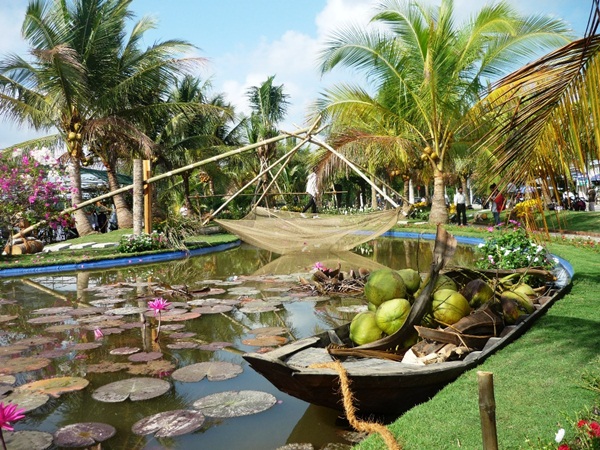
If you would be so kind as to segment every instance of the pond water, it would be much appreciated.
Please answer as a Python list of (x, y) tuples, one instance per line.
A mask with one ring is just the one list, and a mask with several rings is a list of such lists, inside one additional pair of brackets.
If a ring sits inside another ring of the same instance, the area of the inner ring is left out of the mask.
[[(290, 443), (311, 443), (316, 450), (332, 443), (351, 444), (352, 436), (338, 420), (339, 412), (310, 405), (280, 392), (248, 366), (241, 356), (246, 351), (266, 351), (278, 343), (299, 339), (348, 322), (365, 303), (361, 296), (318, 297), (299, 287), (298, 276), (306, 276), (314, 263), (319, 260), (330, 267), (340, 261), (342, 270), (375, 267), (380, 264), (396, 269), (409, 267), (426, 272), (431, 262), (432, 242), (381, 238), (360, 247), (355, 254), (310, 255), (306, 258), (285, 258), (245, 245), (226, 251), (173, 262), (111, 270), (3, 280), (0, 289), (0, 373), (15, 375), (15, 386), (51, 377), (82, 377), (90, 382), (84, 389), (62, 394), (27, 412), (26, 417), (15, 424), (15, 430), (34, 430), (52, 433), (64, 426), (79, 422), (102, 422), (116, 427), (116, 435), (102, 444), (103, 449), (276, 449)], [(245, 390), (266, 392), (275, 397), (275, 404), (260, 413), (236, 417), (206, 417), (200, 429), (190, 434), (165, 438), (137, 435), (131, 432), (132, 425), (145, 417), (164, 411), (193, 409), (194, 401), (214, 393)], [(96, 400), (91, 394), (109, 383), (133, 377), (149, 377), (170, 383), (169, 391), (159, 397), (138, 401), (106, 402)], [(240, 374), (226, 372), (223, 380), (178, 381), (172, 374), (177, 369), (201, 362), (230, 363), (227, 367), (240, 367)], [(148, 301), (161, 296), (172, 302), (178, 315), (168, 311), (161, 315), (161, 331), (157, 342), (157, 319), (151, 311), (145, 312)], [(461, 246), (452, 263), (467, 266), (473, 259), (472, 248)], [(115, 354), (114, 349), (139, 348), (133, 355)], [(0, 374), (0, 396), (11, 389), (2, 384), (8, 380)], [(104, 336), (96, 339), (95, 329), (101, 329)], [(38, 361), (44, 362), (44, 368), (34, 368)], [(26, 365), (22, 367), (15, 363), (16, 358)]]

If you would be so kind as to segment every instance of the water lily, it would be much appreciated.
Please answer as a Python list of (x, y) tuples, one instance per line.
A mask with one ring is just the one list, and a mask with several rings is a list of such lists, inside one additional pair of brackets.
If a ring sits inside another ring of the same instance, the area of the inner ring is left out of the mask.
[(172, 304), (161, 297), (160, 297), (148, 302), (148, 308), (153, 310), (155, 316), (158, 315), (158, 319), (157, 334), (154, 342), (158, 342), (159, 337), (160, 333), (161, 321), (161, 311), (165, 310)]
[(8, 404), (6, 405), (2, 402), (0, 402), (0, 440), (2, 443), (4, 450), (8, 450), (1, 430), (15, 431), (11, 423), (21, 419), (26, 416), (24, 415), (25, 409), (18, 409), (18, 404)]
[(94, 336), (96, 340), (98, 340), (104, 337), (104, 335), (101, 329), (100, 328), (96, 328), (95, 330), (94, 328)]
[(326, 269), (326, 267), (320, 262), (315, 262), (314, 266), (313, 264), (313, 269), (317, 270), (321, 270), (322, 271)]

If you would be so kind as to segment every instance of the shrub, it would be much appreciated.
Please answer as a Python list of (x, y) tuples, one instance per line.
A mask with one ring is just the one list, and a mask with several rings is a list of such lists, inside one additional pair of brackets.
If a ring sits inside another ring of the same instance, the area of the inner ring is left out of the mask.
[(150, 234), (144, 233), (137, 235), (125, 235), (121, 237), (117, 250), (122, 253), (132, 253), (162, 249), (167, 248), (168, 246), (168, 241), (163, 233), (154, 232)]

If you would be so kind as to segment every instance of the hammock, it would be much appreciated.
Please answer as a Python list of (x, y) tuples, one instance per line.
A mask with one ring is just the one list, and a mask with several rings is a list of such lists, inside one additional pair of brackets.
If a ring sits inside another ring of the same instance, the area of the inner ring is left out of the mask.
[(365, 214), (344, 215), (340, 214), (321, 214), (314, 219), (309, 213), (305, 218), (299, 213), (284, 211), (276, 211), (256, 206), (245, 218), (238, 220), (215, 219), (215, 222), (228, 231), (240, 237), (243, 241), (261, 248), (280, 254), (311, 251), (334, 251), (349, 250), (381, 235), (397, 223), (402, 208), (397, 208)]

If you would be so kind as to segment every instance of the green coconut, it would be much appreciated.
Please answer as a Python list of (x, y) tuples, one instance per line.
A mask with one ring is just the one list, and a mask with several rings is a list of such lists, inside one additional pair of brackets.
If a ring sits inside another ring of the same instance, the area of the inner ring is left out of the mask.
[(516, 291), (509, 291), (502, 292), (501, 298), (506, 298), (514, 300), (518, 305), (519, 309), (528, 314), (534, 313), (535, 308), (533, 302), (528, 296), (520, 292)]
[(405, 298), (407, 293), (407, 289), (401, 276), (395, 271), (391, 269), (380, 269), (370, 273), (364, 288), (364, 293), (367, 300), (377, 306), (381, 305), (384, 302), (396, 298)]
[(469, 314), (471, 310), (468, 302), (464, 296), (458, 292), (450, 289), (441, 289), (434, 292), (432, 305), (434, 318), (439, 322), (446, 325), (451, 325), (457, 322), (461, 319)]
[(408, 294), (414, 294), (419, 288), (421, 283), (421, 279), (420, 275), (418, 271), (410, 268), (405, 269), (401, 269), (397, 271), (402, 278), (406, 287)]
[(386, 301), (379, 306), (375, 314), (376, 316), (376, 322), (379, 328), (389, 335), (394, 333), (401, 328), (409, 314), (411, 307), (409, 300), (397, 298)]
[(471, 281), (460, 290), (460, 292), (467, 300), (472, 308), (477, 308), (484, 304), (490, 300), (494, 297), (494, 291), (490, 285), (484, 281), (480, 279), (476, 279)]
[[(442, 289), (450, 289), (455, 291), (459, 290), (456, 284), (448, 275), (440, 274), (437, 279), (433, 292)], [(428, 275), (422, 282), (420, 287), (418, 291), (414, 295), (416, 299), (422, 290), (429, 284), (430, 278)]]
[(377, 305), (374, 304), (370, 302), (368, 302), (367, 307), (368, 311), (375, 312), (376, 312), (377, 308), (378, 308)]
[(370, 311), (365, 311), (356, 315), (353, 319), (350, 325), (350, 339), (358, 345), (363, 345), (377, 340), (381, 338), (383, 333), (382, 331), (378, 326), (376, 320), (375, 313)]
[(512, 291), (517, 292), (523, 294), (532, 299), (537, 297), (538, 296), (534, 289), (529, 285), (524, 283), (521, 283), (511, 288)]

